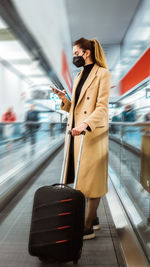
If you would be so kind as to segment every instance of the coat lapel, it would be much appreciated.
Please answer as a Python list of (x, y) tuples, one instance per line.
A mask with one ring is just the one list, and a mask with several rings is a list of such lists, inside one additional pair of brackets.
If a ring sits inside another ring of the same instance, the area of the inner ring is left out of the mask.
[[(95, 64), (92, 69), (87, 78), (82, 88), (78, 101), (76, 107), (79, 104), (85, 93), (87, 89), (90, 85), (94, 79), (96, 75), (98, 68), (99, 68), (97, 64)], [(75, 93), (79, 82), (82, 76), (83, 71), (83, 69), (79, 75), (79, 77), (77, 77), (77, 82), (75, 83), (74, 90), (72, 98), (73, 102), (73, 106), (74, 105), (75, 97)]]

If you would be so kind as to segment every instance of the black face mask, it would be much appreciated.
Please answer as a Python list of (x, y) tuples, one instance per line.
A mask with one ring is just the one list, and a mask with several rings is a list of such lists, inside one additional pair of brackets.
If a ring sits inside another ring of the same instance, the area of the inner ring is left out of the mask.
[(81, 56), (74, 56), (73, 59), (73, 64), (77, 67), (81, 67), (85, 65), (85, 61), (83, 57)]

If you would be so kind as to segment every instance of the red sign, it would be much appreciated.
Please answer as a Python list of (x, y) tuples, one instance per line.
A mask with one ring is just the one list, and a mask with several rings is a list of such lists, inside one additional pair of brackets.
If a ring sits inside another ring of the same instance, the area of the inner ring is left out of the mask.
[(66, 55), (64, 49), (62, 52), (62, 75), (70, 91), (71, 93), (72, 91), (72, 80), (70, 71), (67, 60)]
[(150, 76), (150, 48), (148, 48), (146, 52), (143, 55), (130, 70), (123, 78), (120, 82), (120, 93), (121, 95), (128, 91), (129, 90), (134, 87), (145, 79)]

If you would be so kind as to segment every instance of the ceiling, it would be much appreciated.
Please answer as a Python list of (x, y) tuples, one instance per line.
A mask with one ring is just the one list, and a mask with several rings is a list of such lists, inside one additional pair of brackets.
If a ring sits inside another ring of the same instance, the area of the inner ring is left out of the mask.
[[(118, 62), (118, 58), (120, 57), (120, 46), (125, 38), (127, 32), (131, 26), (140, 4), (145, 1), (141, 0), (73, 0), (64, 0), (66, 5), (67, 17), (69, 25), (71, 40), (72, 42), (82, 37), (89, 38), (87, 39), (97, 38), (102, 44), (107, 60), (110, 72), (112, 71)], [(29, 84), (36, 84), (38, 85), (43, 83), (48, 84), (50, 81), (45, 72), (41, 69), (39, 65), (28, 53), (25, 49), (18, 41), (9, 29), (7, 24), (5, 24), (3, 20), (0, 20), (0, 57), (8, 61), (19, 72), (24, 74), (25, 78), (28, 77)], [(48, 20), (45, 19), (44, 22), (46, 25), (50, 25), (50, 17), (48, 12)], [(145, 8), (139, 23), (141, 25), (144, 18)], [(129, 39), (133, 38), (135, 31), (135, 27), (130, 35)], [(72, 74), (75, 76), (78, 69), (74, 67)], [(45, 34), (47, 39), (50, 38), (45, 29)], [(32, 11), (34, 16), (35, 8)]]
[(92, 0), (65, 0), (67, 9), (68, 19), (70, 28), (71, 38), (73, 42), (81, 37), (84, 37), (88, 39), (97, 38), (101, 43), (103, 45), (119, 44), (121, 43), (132, 20), (135, 14), (139, 4), (141, 0)]
[[(88, 39), (97, 38), (101, 43), (103, 47), (105, 55), (106, 55), (108, 64), (110, 70), (112, 70), (117, 61), (120, 54), (120, 50), (119, 45), (123, 40), (126, 33), (137, 10), (139, 4), (141, 0), (98, 0), (64, 0), (66, 5), (67, 15), (70, 31), (71, 40), (72, 42), (79, 38), (83, 36)], [(18, 66), (20, 71), (25, 71), (29, 78), (30, 65), (32, 70), (32, 77), (29, 79), (33, 82), (37, 81), (41, 83), (41, 79), (46, 77), (36, 77), (36, 75), (46, 75), (38, 70), (33, 72), (32, 60), (30, 58), (29, 66), (25, 61), (25, 65), (24, 62), (25, 58), (19, 55), (19, 51), (23, 54), (23, 50), (13, 36), (9, 30), (7, 25), (0, 19), (0, 40), (0, 44), (1, 54), (3, 58), (10, 61), (15, 65), (16, 69)], [(72, 71), (73, 76), (76, 75), (77, 69), (73, 66)], [(9, 50), (9, 54), (4, 52)], [(49, 24), (49, 20), (45, 23)], [(11, 41), (10, 44), (6, 41)], [(18, 60), (18, 62), (14, 61)]]
[(11, 31), (7, 24), (5, 23), (1, 17), (0, 18), (0, 62), (4, 64), (5, 66), (7, 63), (7, 68), (11, 69), (11, 70), (22, 78), (30, 85), (37, 84), (37, 85), (43, 83), (50, 83), (50, 81), (46, 74), (40, 66), (31, 56), (26, 49), (13, 33)]
[[(148, 48), (150, 43), (150, 0), (65, 0), (70, 31), (71, 39), (72, 42), (82, 37), (89, 39), (97, 38), (102, 45), (107, 59), (108, 66), (112, 76), (112, 86), (110, 98), (110, 101), (116, 101), (120, 95), (118, 83), (121, 80)], [(72, 72), (74, 76), (78, 73), (78, 69), (74, 68)]]

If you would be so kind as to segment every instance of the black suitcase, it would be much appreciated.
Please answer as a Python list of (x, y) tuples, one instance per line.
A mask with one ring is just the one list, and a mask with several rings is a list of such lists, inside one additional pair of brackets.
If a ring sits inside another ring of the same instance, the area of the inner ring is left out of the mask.
[(80, 160), (85, 132), (82, 133), (82, 136), (79, 154), (78, 158), (77, 169), (75, 177), (74, 188), (72, 188), (63, 184), (64, 169), (66, 162), (67, 152), (69, 147), (69, 143), (71, 135), (71, 131), (69, 131), (68, 136), (67, 146), (62, 169), (60, 184), (55, 184), (51, 186), (44, 186), (38, 189), (35, 194), (32, 215), (31, 226), (29, 240), (29, 253), (33, 256), (37, 256), (40, 260), (45, 261), (49, 260), (63, 262), (73, 261), (76, 264), (81, 255), (82, 248), (83, 242), (84, 222), (85, 212), (85, 198), (81, 191), (75, 190), (79, 169)]

